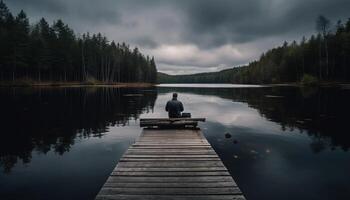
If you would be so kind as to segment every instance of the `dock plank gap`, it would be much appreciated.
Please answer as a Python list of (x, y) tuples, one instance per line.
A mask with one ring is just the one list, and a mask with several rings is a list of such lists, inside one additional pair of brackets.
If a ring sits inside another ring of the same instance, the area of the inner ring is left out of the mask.
[(245, 200), (245, 197), (221, 160), (206, 139), (199, 128), (196, 128), (198, 121), (205, 121), (205, 118), (186, 118), (170, 119), (155, 118), (151, 119), (140, 119), (140, 126), (144, 128), (140, 136), (133, 145), (130, 146), (118, 163), (97, 195), (95, 200), (190, 200)]

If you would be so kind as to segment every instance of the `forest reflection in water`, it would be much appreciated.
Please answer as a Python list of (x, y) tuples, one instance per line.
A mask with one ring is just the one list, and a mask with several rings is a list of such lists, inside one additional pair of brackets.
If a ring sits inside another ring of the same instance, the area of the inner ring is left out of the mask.
[[(335, 165), (343, 166), (350, 162), (340, 152), (348, 153), (350, 145), (349, 137), (347, 133), (350, 96), (350, 90), (339, 88), (258, 87), (252, 88), (198, 88), (164, 87), (142, 88), (76, 87), (74, 88), (0, 88), (1, 129), (0, 136), (0, 187), (0, 197), (24, 197), (14, 193), (16, 188), (23, 187), (32, 192), (36, 199), (45, 199), (49, 195), (51, 199), (62, 199), (77, 198), (92, 199), (97, 192), (120, 157), (141, 130), (138, 126), (138, 118), (143, 117), (160, 117), (167, 116), (164, 110), (164, 104), (170, 97), (172, 92), (178, 92), (185, 106), (185, 110), (192, 113), (194, 117), (207, 117), (207, 122), (200, 125), (204, 133), (245, 193), (249, 198), (261, 197), (275, 199), (284, 195), (284, 190), (292, 187), (282, 174), (275, 174), (278, 170), (293, 175), (301, 171), (293, 165), (292, 161), (306, 168), (315, 169), (315, 165), (319, 166), (317, 173), (322, 173), (329, 168), (326, 161), (319, 162), (319, 158), (310, 156), (307, 150), (316, 155), (325, 152), (336, 152), (332, 156)], [(53, 192), (57, 184), (51, 180), (73, 184), (80, 184), (80, 190), (73, 189), (67, 185), (61, 185), (61, 191)], [(264, 158), (259, 164), (255, 160), (259, 152), (270, 153), (276, 151), (275, 157)], [(310, 185), (308, 181), (315, 180), (311, 173), (303, 174), (305, 187)], [(275, 181), (276, 185), (269, 188), (260, 186), (258, 182)], [(320, 179), (320, 184), (311, 186), (315, 195), (325, 185)], [(19, 180), (23, 173), (33, 174), (26, 184)], [(130, 139), (116, 141), (114, 136), (130, 134)], [(332, 171), (330, 180), (341, 177), (340, 171)], [(293, 160), (281, 161), (279, 157), (294, 155)], [(343, 181), (336, 180), (338, 188), (346, 187)], [(34, 171), (40, 166), (53, 170)], [(233, 135), (229, 140), (223, 136), (227, 132)], [(69, 180), (65, 179), (73, 174), (80, 177)], [(54, 168), (59, 162), (64, 168)], [(274, 169), (275, 163), (279, 163), (279, 170)], [(345, 195), (337, 190), (335, 194), (342, 194), (339, 199)], [(42, 193), (40, 187), (44, 187), (46, 193)], [(253, 177), (252, 172), (261, 173)], [(268, 189), (280, 190), (274, 193)], [(38, 182), (38, 177), (46, 183)], [(294, 188), (300, 188), (299, 182)], [(263, 168), (269, 165), (269, 170)], [(297, 193), (289, 198), (295, 198)], [(258, 170), (250, 167), (258, 167)], [(250, 188), (262, 188), (253, 190)], [(24, 163), (25, 169), (21, 168)]]
[(148, 112), (153, 109), (157, 95), (157, 89), (159, 94), (173, 92), (186, 93), (218, 97), (236, 102), (243, 102), (255, 109), (265, 118), (279, 124), (283, 130), (292, 130), (297, 129), (302, 133), (310, 135), (313, 139), (311, 146), (316, 153), (326, 148), (334, 148), (338, 146), (347, 151), (350, 146), (349, 135), (345, 133), (348, 127), (348, 116), (350, 112), (350, 91), (331, 88), (306, 88), (284, 87), (244, 88), (157, 88), (140, 88), (136, 89), (116, 88), (94, 88), (82, 87), (80, 88), (13, 88), (0, 90), (1, 108), (0, 163), (7, 173), (19, 159), (25, 163), (30, 162), (31, 154), (33, 150), (45, 153), (51, 150), (63, 155), (72, 146), (76, 137), (98, 137), (107, 132), (109, 126), (125, 126), (129, 120), (136, 120), (144, 112)]
[(153, 108), (157, 95), (155, 90), (139, 88), (140, 89), (100, 88), (77, 87), (79, 88), (21, 88), (1, 89), (0, 93), (1, 105), (0, 103), (1, 117), (0, 164), (4, 168), (5, 172), (9, 172), (14, 165), (20, 160), (25, 163), (30, 162), (32, 151), (37, 151), (46, 153), (52, 150), (58, 154), (62, 155), (72, 147), (76, 138), (87, 137), (99, 137), (108, 132), (109, 126), (124, 126), (128, 124), (129, 120), (137, 120), (142, 112), (148, 112)]

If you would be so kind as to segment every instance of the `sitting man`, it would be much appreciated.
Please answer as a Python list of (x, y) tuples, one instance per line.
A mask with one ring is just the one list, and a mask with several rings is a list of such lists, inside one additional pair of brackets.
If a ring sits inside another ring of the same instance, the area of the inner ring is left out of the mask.
[(169, 118), (180, 118), (181, 116), (181, 112), (185, 110), (184, 109), (182, 102), (178, 101), (177, 98), (177, 93), (173, 93), (173, 98), (167, 102), (165, 109), (168, 113)]

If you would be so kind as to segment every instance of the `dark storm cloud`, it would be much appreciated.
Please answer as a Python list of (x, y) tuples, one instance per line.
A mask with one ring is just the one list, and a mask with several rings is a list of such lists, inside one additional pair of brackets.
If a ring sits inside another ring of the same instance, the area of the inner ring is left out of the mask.
[[(315, 19), (320, 13), (335, 19), (349, 17), (350, 4), (350, 0), (234, 0), (143, 0), (105, 0), (101, 1), (89, 0), (12, 0), (7, 2), (13, 7), (18, 9), (22, 8), (34, 13), (44, 13), (57, 16), (66, 17), (68, 24), (70, 20), (75, 21), (77, 17), (86, 23), (94, 23), (98, 22), (102, 23), (115, 24), (122, 23), (120, 13), (124, 13), (124, 18), (134, 15), (140, 17), (141, 23), (143, 18), (147, 19), (147, 12), (155, 12), (162, 9), (171, 12), (175, 12), (183, 19), (182, 26), (177, 30), (180, 36), (176, 42), (194, 43), (201, 46), (210, 47), (214, 47), (229, 43), (242, 43), (252, 41), (261, 38), (284, 34), (292, 32), (309, 32), (314, 29), (313, 24)], [(160, 15), (156, 22), (161, 29), (154, 30), (154, 38), (144, 37), (133, 39), (142, 43), (153, 46), (166, 41), (156, 41), (157, 36), (162, 34), (162, 30), (172, 25), (165, 18), (164, 21)], [(141, 10), (144, 16), (138, 16)], [(140, 25), (136, 21), (134, 25)]]
[(145, 52), (155, 56), (160, 70), (164, 69), (169, 73), (172, 67), (174, 74), (181, 66), (181, 73), (185, 71), (187, 65), (188, 72), (203, 71), (224, 66), (230, 67), (247, 63), (258, 58), (263, 51), (280, 44), (284, 41), (300, 40), (302, 36), (309, 36), (315, 32), (315, 18), (321, 14), (331, 19), (334, 23), (339, 19), (345, 20), (350, 17), (350, 0), (98, 0), (5, 0), (11, 10), (17, 12), (21, 9), (25, 10), (34, 21), (43, 16), (50, 21), (61, 18), (79, 33), (86, 32), (102, 32), (111, 40), (129, 43), (133, 46), (138, 46)]
[(350, 0), (281, 0), (246, 0), (242, 1), (232, 0), (205, 0), (199, 1), (189, 0), (185, 6), (187, 17), (187, 28), (184, 35), (188, 41), (194, 41), (200, 45), (205, 45), (206, 47), (219, 46), (226, 43), (242, 43), (252, 41), (261, 38), (268, 37), (290, 33), (306, 32), (307, 33), (314, 29), (314, 21), (318, 15), (323, 14), (335, 20), (350, 17)]
[(89, 0), (26, 0), (13, 0), (7, 1), (5, 0), (7, 4), (17, 12), (21, 9), (25, 10), (29, 15), (29, 17), (36, 18), (44, 17), (50, 20), (63, 19), (69, 24), (80, 24), (76, 21), (80, 21), (82, 26), (89, 25), (102, 22), (104, 23), (115, 24), (120, 22), (120, 17), (117, 11), (115, 2), (111, 1), (104, 1), (105, 4), (99, 3), (99, 1)]
[(63, 2), (58, 1), (32, 0), (13, 0), (7, 1), (5, 0), (5, 3), (8, 3), (9, 5), (17, 10), (18, 10), (22, 9), (27, 11), (44, 12), (57, 13), (62, 14), (66, 12), (67, 8), (67, 4), (66, 4)]

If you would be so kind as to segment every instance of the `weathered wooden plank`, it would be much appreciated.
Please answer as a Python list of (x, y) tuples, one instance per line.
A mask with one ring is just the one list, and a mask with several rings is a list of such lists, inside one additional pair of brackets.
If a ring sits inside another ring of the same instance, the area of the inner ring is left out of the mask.
[(216, 155), (216, 152), (212, 151), (178, 151), (128, 151), (126, 155)]
[[(191, 151), (175, 152), (163, 152), (159, 151), (157, 152), (153, 152), (155, 153), (150, 152), (146, 152), (142, 153), (138, 152), (128, 152), (128, 154), (123, 155), (126, 156), (136, 156), (137, 158), (137, 155), (154, 155), (155, 156), (160, 155), (164, 155), (166, 158), (166, 155), (191, 155), (195, 156), (206, 155), (215, 155), (210, 157), (216, 157), (216, 154), (215, 152), (208, 152), (208, 153), (197, 151), (198, 152), (194, 151), (190, 152)], [(148, 156), (144, 156), (146, 157)]]
[(204, 137), (200, 136), (199, 133), (182, 133), (178, 134), (180, 133), (174, 134), (162, 133), (160, 134), (155, 134), (141, 135), (140, 138), (165, 138), (163, 137), (172, 138), (178, 138), (185, 137), (194, 138), (194, 136), (197, 140), (199, 138), (204, 139)]
[(200, 131), (189, 131), (183, 130), (185, 131), (177, 132), (170, 132), (170, 133), (166, 131), (154, 132), (148, 131), (147, 134), (141, 134), (140, 137), (162, 137), (166, 136), (170, 137), (189, 136), (187, 137), (193, 136), (197, 136), (199, 138), (204, 138)]
[(204, 143), (202, 142), (206, 143), (207, 142), (203, 139), (184, 138), (180, 139), (168, 138), (149, 138), (151, 139), (146, 138), (142, 138), (135, 141), (140, 143), (145, 142), (162, 142), (179, 143), (184, 143), (182, 142), (189, 143), (199, 143), (197, 142)]
[(202, 139), (206, 138), (201, 134), (201, 132), (197, 130), (173, 130), (169, 132), (170, 131), (159, 130), (159, 133), (157, 129), (157, 131), (147, 130), (147, 132), (146, 134), (142, 134), (141, 133), (140, 138), (145, 137), (166, 137), (164, 136), (171, 137), (181, 137), (179, 136), (188, 137), (192, 137), (196, 136), (198, 138), (202, 138)]
[(177, 140), (155, 140), (151, 141), (151, 140), (149, 141), (136, 141), (136, 144), (155, 144), (153, 145), (162, 144), (174, 145), (178, 144), (187, 145), (194, 144), (198, 145), (199, 144), (210, 144), (205, 141), (201, 140), (196, 141), (188, 140), (179, 141)]
[(134, 145), (130, 148), (145, 149), (206, 149), (211, 148), (210, 146), (205, 144), (200, 144), (202, 145)]
[(198, 124), (198, 122), (194, 121), (181, 121), (165, 122), (150, 121), (146, 121), (141, 123), (140, 122), (140, 127), (145, 127), (149, 126), (147, 127), (154, 126), (166, 126), (168, 125), (181, 127), (183, 128), (185, 126), (197, 126)]
[(205, 140), (205, 138), (201, 138), (196, 135), (191, 135), (193, 136), (188, 135), (184, 135), (181, 139), (180, 137), (182, 136), (178, 136), (172, 135), (174, 136), (164, 137), (166, 136), (161, 136), (155, 137), (157, 136), (147, 137), (142, 137), (142, 136), (137, 140), (146, 140), (163, 139), (165, 140), (166, 139), (183, 140), (189, 139), (194, 140)]
[(179, 142), (186, 141), (204, 141), (204, 139), (199, 138), (196, 136), (191, 137), (187, 136), (181, 137), (180, 139), (180, 135), (179, 137), (145, 137), (137, 139), (136, 141), (165, 141), (163, 140), (168, 141), (181, 141)]
[(195, 177), (191, 176), (185, 177), (187, 176), (179, 177), (141, 177), (133, 176), (135, 177), (125, 176), (110, 176), (107, 181), (108, 182), (113, 182), (134, 183), (163, 183), (187, 183), (196, 182), (196, 183), (200, 182), (204, 183), (209, 182), (216, 182), (214, 183), (221, 182), (234, 182), (232, 177), (230, 176), (201, 176)]
[(142, 135), (146, 135), (146, 136), (154, 134), (167, 134), (171, 135), (182, 134), (199, 134), (202, 132), (198, 129), (174, 129), (169, 132), (167, 129), (146, 129), (144, 130), (148, 132), (147, 133), (143, 132)]
[(191, 195), (196, 194), (205, 195), (205, 194), (209, 195), (213, 195), (242, 194), (238, 187), (234, 187), (214, 188), (173, 188), (173, 187), (158, 189), (160, 188), (111, 188), (103, 187), (100, 192), (101, 195), (109, 195), (126, 194), (130, 194), (134, 195), (138, 194), (153, 195)]
[(204, 118), (142, 118), (141, 117), (140, 122), (143, 121), (179, 121), (177, 120), (185, 121), (189, 120), (190, 121), (200, 121), (205, 122), (206, 119)]
[(171, 134), (165, 134), (161, 133), (163, 134), (153, 134), (141, 135), (140, 138), (180, 138), (185, 137), (194, 138), (198, 139), (196, 138), (203, 138), (198, 136), (200, 135), (197, 133), (183, 133), (179, 134), (181, 133)]
[(159, 134), (157, 135), (155, 134), (141, 135), (140, 138), (166, 138), (164, 137), (171, 138), (175, 138), (188, 137), (197, 139), (200, 138), (205, 139), (201, 137), (200, 137), (198, 133), (191, 133), (171, 134), (172, 135), (168, 134), (165, 134), (161, 133), (163, 134)]
[(149, 168), (155, 167), (159, 167), (157, 168), (164, 167), (174, 167), (178, 168), (183, 167), (222, 167), (224, 166), (222, 162), (218, 162), (221, 160), (217, 159), (216, 161), (178, 161), (160, 162), (156, 162), (145, 160), (146, 161), (134, 162), (119, 162), (117, 166), (122, 167), (151, 167)]
[(177, 127), (182, 128), (186, 126), (191, 126), (195, 127), (197, 126), (199, 121), (205, 121), (205, 119), (201, 118), (175, 118), (169, 119), (164, 118), (160, 119), (144, 119), (140, 120), (140, 127), (151, 127), (155, 126), (162, 127), (169, 127), (167, 126), (173, 127)]
[(136, 143), (132, 145), (135, 147), (139, 147), (143, 146), (144, 147), (150, 146), (153, 147), (151, 146), (158, 147), (177, 147), (175, 146), (180, 147), (180, 146), (187, 147), (191, 146), (204, 147), (210, 147), (210, 145), (205, 143), (198, 143), (200, 144), (196, 143), (192, 144), (191, 143), (187, 144), (181, 143), (169, 144), (165, 144), (153, 143), (155, 144), (149, 143), (144, 143), (146, 144), (140, 143)]
[(195, 171), (205, 171), (203, 172), (210, 171), (226, 171), (228, 170), (224, 167), (185, 167), (180, 168), (168, 167), (159, 168), (143, 167), (123, 167), (117, 166), (114, 171), (142, 171), (146, 172), (151, 171), (157, 171), (178, 172), (184, 171), (188, 172)]
[(207, 145), (208, 146), (209, 144), (203, 142), (193, 143), (174, 143), (166, 142), (162, 143), (162, 142), (157, 143), (151, 142), (153, 143), (147, 142), (141, 142), (139, 143), (140, 142), (136, 143), (136, 145), (149, 146), (203, 146)]
[(181, 139), (179, 140), (188, 139), (200, 139), (204, 140), (205, 138), (200, 137), (196, 134), (185, 134), (177, 135), (173, 135), (163, 134), (165, 135), (157, 136), (140, 136), (139, 140), (140, 139)]
[(216, 152), (212, 149), (206, 148), (200, 149), (202, 148), (180, 148), (182, 149), (176, 148), (169, 148), (163, 149), (165, 148), (152, 149), (148, 149), (140, 148), (142, 149), (134, 148), (129, 148), (127, 152), (161, 152), (165, 151), (170, 152)]
[(244, 196), (242, 195), (100, 195), (95, 199), (98, 200), (245, 200)]
[(171, 172), (167, 171), (114, 171), (110, 174), (113, 176), (148, 176), (154, 177), (159, 176), (171, 177), (188, 176), (229, 176), (230, 174), (226, 171), (203, 171), (175, 171)]
[(216, 155), (127, 155), (129, 154), (125, 155), (124, 154), (123, 158), (218, 158), (218, 156)]
[(142, 143), (147, 144), (177, 144), (175, 143), (184, 144), (209, 144), (206, 141), (202, 140), (143, 140), (139, 140), (135, 142), (138, 144), (144, 144)]
[(129, 150), (132, 151), (181, 151), (212, 151), (216, 152), (211, 148), (209, 147), (189, 147), (184, 146), (180, 147), (130, 147)]
[(108, 182), (108, 180), (104, 186), (104, 187), (113, 188), (140, 188), (165, 188), (169, 187), (184, 188), (209, 188), (230, 187), (236, 187), (237, 185), (233, 182), (200, 182), (180, 183), (182, 184), (172, 182), (170, 183), (165, 182), (159, 183), (148, 183), (150, 182), (144, 183), (134, 183), (114, 182)]
[(142, 133), (140, 134), (144, 134), (144, 135), (152, 133), (161, 133), (159, 134), (166, 133), (170, 134), (172, 133), (176, 134), (177, 133), (201, 133), (200, 129), (171, 129), (173, 130), (165, 129), (144, 129)]
[(185, 142), (187, 143), (171, 142), (172, 143), (168, 142), (167, 144), (163, 144), (160, 142), (137, 142), (133, 144), (133, 147), (142, 146), (158, 146), (162, 147), (167, 146), (205, 146), (209, 147), (210, 145), (209, 143), (205, 142)]
[(197, 138), (196, 139), (188, 137), (186, 139), (185, 137), (183, 138), (152, 138), (141, 138), (136, 140), (136, 142), (160, 142), (164, 141), (176, 143), (177, 141), (177, 143), (188, 142), (196, 143), (201, 142), (207, 142), (207, 141), (203, 139)]
[(140, 138), (166, 138), (164, 137), (171, 138), (179, 138), (180, 140), (180, 137), (188, 137), (196, 139), (203, 139), (205, 138), (200, 137), (198, 133), (189, 133), (173, 134), (165, 134), (167, 133), (163, 134), (164, 133), (160, 134), (157, 134), (159, 135), (153, 134), (145, 135), (141, 135)]
[(132, 153), (151, 153), (168, 152), (207, 152), (209, 153), (216, 152), (212, 149), (194, 149), (190, 148), (182, 149), (141, 149), (129, 148), (127, 152), (127, 153), (131, 152)]
[(184, 162), (201, 161), (220, 161), (220, 159), (218, 158), (151, 158), (153, 159), (147, 158), (123, 158), (118, 161), (123, 162), (143, 162), (147, 161), (152, 162)]
[(135, 145), (129, 147), (130, 150), (150, 150), (148, 149), (163, 150), (169, 149), (176, 150), (186, 149), (193, 150), (207, 150), (212, 149), (211, 147), (207, 145), (199, 146), (176, 146), (172, 145), (168, 146), (133, 146)]

